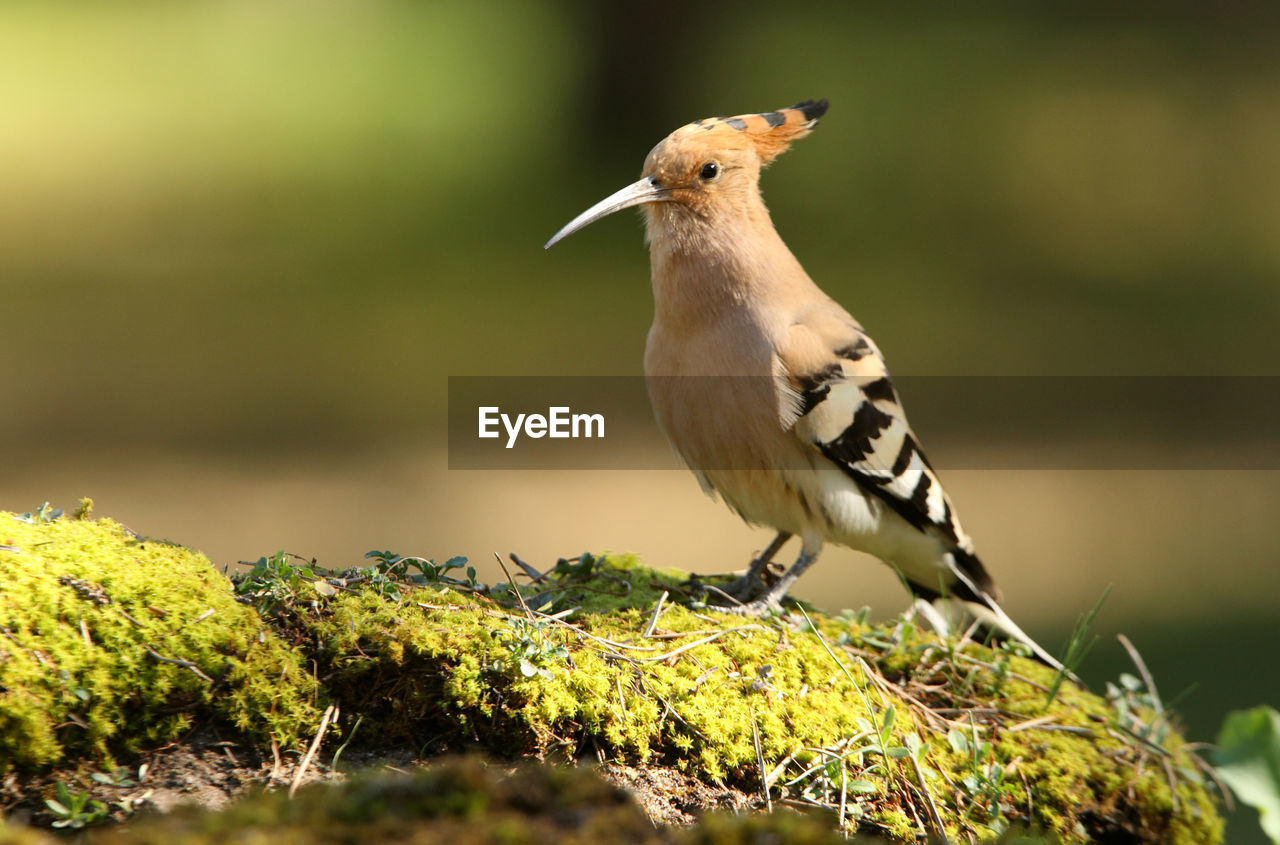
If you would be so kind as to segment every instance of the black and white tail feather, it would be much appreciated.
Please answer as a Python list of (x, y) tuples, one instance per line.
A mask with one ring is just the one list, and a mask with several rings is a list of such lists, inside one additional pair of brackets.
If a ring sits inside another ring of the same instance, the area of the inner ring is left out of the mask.
[[(962, 570), (957, 566), (954, 571), (958, 580), (972, 590), (977, 592), (979, 600), (950, 599), (957, 602), (984, 627), (1000, 635), (1006, 636), (1019, 642), (1029, 648), (1034, 656), (1043, 663), (1077, 681), (1077, 676), (1027, 634), (1012, 620), (992, 597), (976, 589)], [(947, 634), (945, 630), (939, 633)]]

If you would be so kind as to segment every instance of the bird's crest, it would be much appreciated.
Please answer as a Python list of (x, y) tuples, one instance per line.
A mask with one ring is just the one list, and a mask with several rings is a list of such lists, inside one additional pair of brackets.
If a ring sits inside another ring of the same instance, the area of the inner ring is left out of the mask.
[(763, 164), (767, 164), (783, 152), (795, 141), (807, 135), (827, 111), (829, 104), (826, 99), (804, 101), (791, 107), (770, 112), (740, 115), (732, 117), (715, 117), (695, 121), (674, 132), (671, 140), (694, 141), (702, 140), (709, 144), (722, 144), (729, 147), (743, 146), (743, 141), (755, 148)]

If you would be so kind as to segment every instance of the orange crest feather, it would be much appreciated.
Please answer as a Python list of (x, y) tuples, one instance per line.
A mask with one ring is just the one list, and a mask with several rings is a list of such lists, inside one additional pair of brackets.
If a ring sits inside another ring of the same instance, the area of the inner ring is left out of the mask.
[(688, 125), (683, 131), (696, 135), (698, 131), (723, 133), (727, 130), (738, 133), (752, 144), (765, 166), (783, 152), (795, 141), (805, 136), (811, 131), (830, 105), (826, 99), (804, 101), (791, 107), (767, 113), (747, 114), (727, 118), (719, 117), (700, 120)]

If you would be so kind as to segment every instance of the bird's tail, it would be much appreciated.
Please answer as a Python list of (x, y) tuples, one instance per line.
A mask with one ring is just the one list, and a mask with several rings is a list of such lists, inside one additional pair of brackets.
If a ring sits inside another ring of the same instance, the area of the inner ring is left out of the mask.
[(976, 618), (981, 625), (1002, 635), (1018, 641), (1028, 647), (1036, 659), (1053, 669), (1062, 673), (1073, 681), (1079, 682), (1079, 678), (1020, 628), (1003, 610), (995, 601), (987, 597), (985, 601), (979, 602), (968, 601), (962, 602), (964, 610)]
[(980, 581), (990, 582), (989, 577), (972, 578), (970, 571), (983, 577), (986, 573), (977, 558), (957, 549), (949, 555), (952, 561), (951, 569), (958, 582), (948, 595), (935, 597), (935, 602), (945, 601), (953, 607), (957, 607), (977, 620), (981, 625), (997, 634), (1017, 641), (1028, 647), (1036, 659), (1074, 681), (1079, 683), (1079, 678), (1020, 628), (1000, 606), (989, 590)]

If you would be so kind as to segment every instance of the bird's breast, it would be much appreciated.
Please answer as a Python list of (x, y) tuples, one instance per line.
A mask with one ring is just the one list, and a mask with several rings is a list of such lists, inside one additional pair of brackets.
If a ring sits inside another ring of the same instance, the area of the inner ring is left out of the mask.
[(765, 327), (754, 324), (748, 315), (740, 315), (694, 331), (685, 326), (675, 330), (656, 319), (646, 345), (645, 368), (647, 386), (656, 421), (679, 454), (694, 470), (770, 469), (794, 438), (781, 427), (774, 349)]

